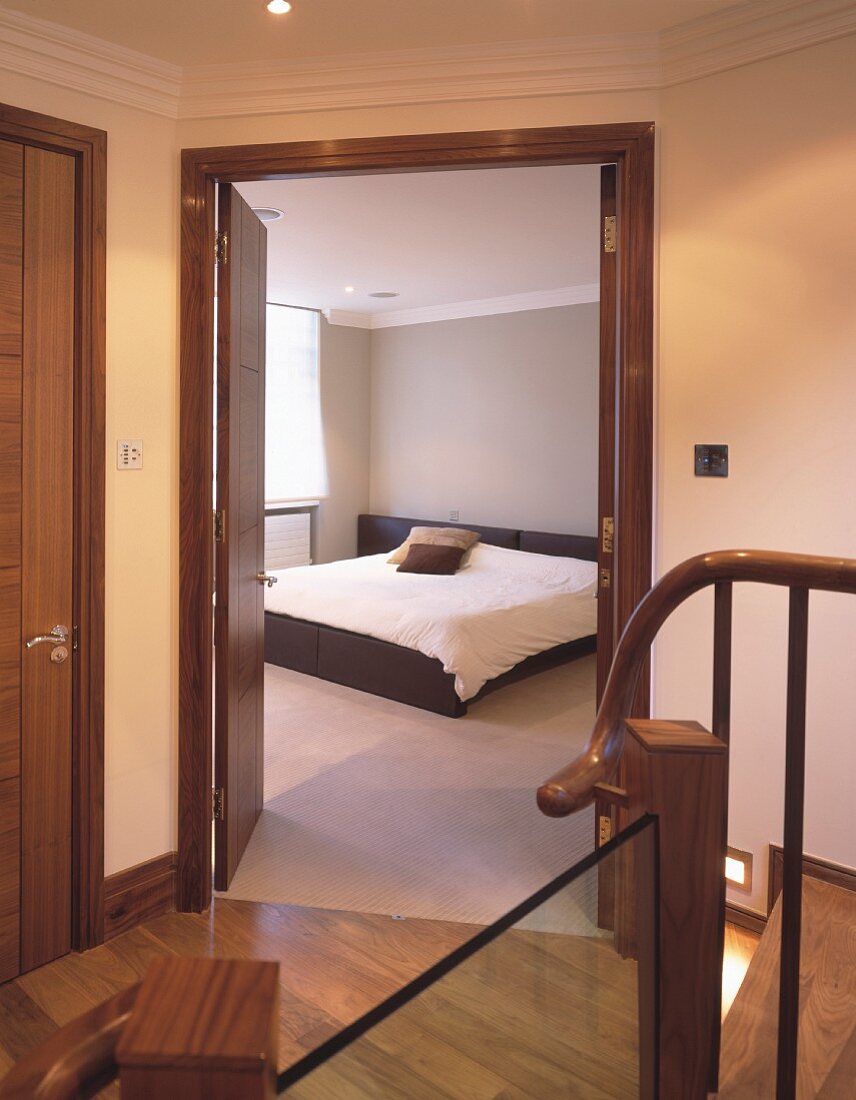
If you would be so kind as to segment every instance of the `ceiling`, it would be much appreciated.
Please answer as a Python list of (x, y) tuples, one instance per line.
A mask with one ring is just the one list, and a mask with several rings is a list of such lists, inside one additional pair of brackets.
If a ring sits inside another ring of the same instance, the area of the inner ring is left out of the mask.
[(137, 4), (115, 0), (0, 0), (0, 8), (35, 16), (181, 66), (372, 53), (395, 50), (548, 39), (576, 36), (654, 33), (682, 22), (735, 6), (734, 0), (464, 0), (294, 0), (289, 15), (273, 16), (265, 9), (265, 0), (138, 0)]
[[(373, 314), (594, 284), (599, 280), (599, 166), (555, 166), (302, 179), (239, 184), (238, 189), (251, 206), (272, 206), (285, 211), (285, 217), (268, 225), (269, 302)], [(395, 299), (371, 299), (373, 291), (398, 291)]]

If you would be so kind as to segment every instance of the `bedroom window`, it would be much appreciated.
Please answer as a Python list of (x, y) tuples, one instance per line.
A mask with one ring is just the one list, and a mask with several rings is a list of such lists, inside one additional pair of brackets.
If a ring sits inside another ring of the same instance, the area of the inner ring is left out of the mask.
[(265, 463), (265, 496), (267, 505), (319, 499), (327, 495), (327, 481), (322, 424), (319, 355), (319, 315), (311, 310), (268, 303), (267, 315)]

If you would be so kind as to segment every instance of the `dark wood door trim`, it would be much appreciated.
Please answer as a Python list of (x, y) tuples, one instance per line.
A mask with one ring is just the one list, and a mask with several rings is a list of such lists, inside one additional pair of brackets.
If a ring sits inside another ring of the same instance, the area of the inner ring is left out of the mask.
[(106, 176), (107, 136), (105, 132), (0, 103), (0, 138), (73, 156), (75, 160), (76, 249), (74, 463), (74, 622), (78, 627), (78, 647), (73, 659), (73, 854), (72, 945), (84, 950), (103, 941), (104, 913), (104, 601), (105, 511), (106, 217)]
[[(200, 912), (211, 898), (212, 654), (211, 582), (214, 566), (211, 435), (213, 419), (214, 183), (337, 174), (582, 163), (616, 163), (618, 170), (619, 353), (616, 422), (617, 435), (614, 569), (612, 577), (616, 636), (651, 582), (653, 427), (653, 259), (654, 125), (643, 123), (366, 138), (182, 150), (181, 181), (180, 521), (179, 576), (179, 834), (177, 908)], [(640, 714), (647, 708), (647, 684), (639, 701)]]

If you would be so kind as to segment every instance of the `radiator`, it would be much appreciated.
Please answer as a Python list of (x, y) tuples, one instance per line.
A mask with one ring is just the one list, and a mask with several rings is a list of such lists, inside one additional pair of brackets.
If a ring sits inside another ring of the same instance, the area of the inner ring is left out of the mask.
[(310, 526), (311, 516), (309, 512), (291, 512), (291, 513), (267, 515), (265, 521), (265, 571), (276, 570), (311, 564), (310, 547)]

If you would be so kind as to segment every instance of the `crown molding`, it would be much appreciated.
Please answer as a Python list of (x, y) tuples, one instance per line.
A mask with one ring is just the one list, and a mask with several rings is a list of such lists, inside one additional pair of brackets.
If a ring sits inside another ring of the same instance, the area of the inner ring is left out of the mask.
[(483, 316), (488, 316), (598, 302), (600, 295), (598, 282), (544, 291), (528, 292), (512, 295), (369, 314), (331, 309), (322, 312), (330, 324), (374, 330), (388, 328)]
[(0, 68), (171, 118), (178, 118), (182, 76), (180, 67), (51, 22), (3, 9), (0, 13)]
[(693, 80), (856, 33), (856, 4), (851, 0), (756, 0), (681, 24), (660, 33), (661, 73), (661, 86), (669, 86)]
[(514, 98), (656, 87), (659, 79), (658, 40), (656, 34), (588, 37), (352, 55), (293, 62), (199, 66), (185, 70), (179, 114), (184, 119), (291, 113), (325, 109), (364, 108), (422, 103)]
[(0, 10), (0, 65), (4, 69), (174, 119), (254, 116), (325, 110), (566, 95), (609, 91), (652, 90), (671, 86), (856, 33), (856, 0), (754, 0), (651, 34), (584, 37), (342, 56), (295, 61), (180, 67), (51, 22), (4, 9)]

